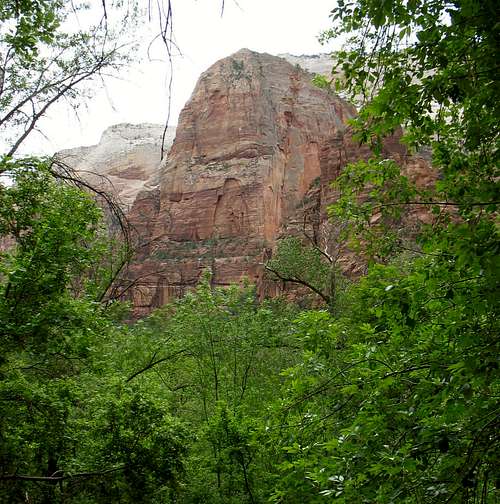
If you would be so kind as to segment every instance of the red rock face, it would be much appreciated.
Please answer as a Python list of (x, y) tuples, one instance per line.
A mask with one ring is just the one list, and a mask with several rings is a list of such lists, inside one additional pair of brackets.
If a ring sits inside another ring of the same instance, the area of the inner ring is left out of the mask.
[[(337, 223), (328, 222), (327, 208), (337, 197), (329, 185), (347, 163), (371, 157), (370, 149), (355, 143), (344, 124), (357, 113), (352, 105), (312, 85), (312, 76), (284, 59), (244, 49), (216, 63), (202, 74), (190, 99), (181, 113), (175, 139), (165, 161), (158, 166), (163, 127), (156, 125), (117, 125), (108, 129), (97, 146), (72, 149), (58, 154), (92, 183), (114, 192), (118, 196), (139, 241), (136, 257), (116, 288), (132, 301), (135, 316), (139, 317), (183, 294), (197, 284), (204, 269), (211, 269), (213, 284), (228, 285), (247, 277), (256, 284), (261, 294), (274, 295), (281, 287), (263, 278), (263, 264), (271, 255), (279, 237), (306, 232), (319, 241), (330, 239)], [(399, 141), (400, 133), (386, 140), (383, 156), (395, 159), (420, 186), (430, 186), (437, 177), (424, 159), (409, 156)], [(365, 263), (346, 249), (341, 249), (340, 266), (354, 277), (363, 270)], [(409, 211), (404, 224), (410, 228), (432, 218), (426, 210), (417, 206)], [(8, 247), (8, 243), (0, 243), (0, 249)]]
[[(320, 176), (317, 181), (309, 190), (294, 214), (283, 223), (280, 238), (290, 235), (311, 239), (331, 256), (338, 257), (337, 265), (352, 279), (366, 272), (366, 260), (362, 253), (355, 253), (349, 249), (346, 243), (336, 239), (343, 224), (328, 218), (328, 208), (338, 199), (338, 192), (332, 188), (332, 183), (347, 164), (359, 161), (366, 161), (374, 155), (366, 144), (361, 145), (353, 140), (351, 132), (347, 129), (323, 142), (320, 154)], [(437, 178), (437, 172), (423, 156), (410, 155), (401, 141), (402, 132), (400, 128), (391, 136), (385, 139), (381, 154), (383, 159), (392, 159), (402, 168), (402, 172), (421, 189), (433, 187)], [(427, 224), (432, 222), (433, 216), (425, 206), (417, 205), (410, 205), (403, 214), (400, 221), (393, 224), (402, 240), (413, 240), (417, 231), (423, 223)], [(289, 285), (274, 286), (274, 292), (291, 292), (293, 297), (297, 286)], [(376, 224), (381, 215), (376, 213), (372, 218), (372, 223)]]
[[(360, 145), (352, 139), (352, 135), (348, 131), (343, 134), (333, 137), (324, 143), (321, 153), (321, 181), (320, 185), (321, 213), (321, 222), (326, 220), (327, 207), (336, 200), (337, 195), (331, 188), (331, 183), (337, 176), (345, 165), (361, 160), (367, 160), (374, 155), (367, 145)], [(400, 128), (391, 136), (385, 139), (382, 147), (381, 156), (385, 159), (393, 159), (402, 169), (403, 173), (420, 188), (430, 188), (436, 181), (437, 173), (423, 157), (409, 154), (406, 148), (401, 142), (402, 132)], [(405, 225), (414, 226), (420, 223), (429, 223), (432, 217), (427, 208), (418, 206), (409, 207), (404, 221)]]
[[(141, 245), (124, 281), (127, 295), (133, 304), (135, 316), (141, 316), (183, 294), (197, 284), (203, 270), (210, 268), (214, 285), (229, 285), (247, 277), (256, 284), (262, 294), (275, 294), (280, 288), (263, 277), (263, 264), (271, 255), (277, 239), (287, 234), (300, 232), (305, 222), (310, 233), (320, 237), (328, 234), (327, 206), (336, 198), (329, 185), (347, 163), (368, 158), (371, 154), (367, 146), (361, 147), (353, 141), (344, 123), (357, 113), (352, 105), (310, 84), (312, 75), (280, 58), (243, 49), (215, 64), (202, 74), (190, 99), (181, 113), (175, 139), (168, 155), (155, 174), (157, 185), (145, 185), (137, 192), (128, 216), (140, 238)], [(396, 135), (385, 142), (384, 156), (393, 158), (424, 183), (434, 180), (424, 160), (409, 157)], [(365, 265), (345, 249), (340, 262), (345, 271), (356, 276)], [(412, 216), (414, 220), (425, 220), (426, 214)], [(126, 179), (119, 169), (116, 176)]]
[[(133, 277), (139, 278), (140, 287), (133, 297), (138, 315), (181, 294), (196, 283), (205, 267), (212, 270), (214, 284), (224, 285), (240, 281), (244, 275), (259, 284), (261, 280), (263, 255), (273, 248), (283, 223), (293, 214), (314, 180), (321, 176), (320, 158), (323, 143), (345, 130), (345, 121), (355, 114), (354, 108), (336, 96), (332, 96), (311, 84), (311, 75), (280, 58), (244, 49), (216, 63), (201, 76), (191, 98), (181, 113), (175, 139), (166, 162), (160, 168), (159, 193), (139, 195), (130, 214), (132, 222), (139, 221), (142, 233), (147, 232), (150, 245), (142, 251), (132, 268)], [(158, 205), (158, 211), (149, 216), (148, 223), (136, 217), (148, 206)]]

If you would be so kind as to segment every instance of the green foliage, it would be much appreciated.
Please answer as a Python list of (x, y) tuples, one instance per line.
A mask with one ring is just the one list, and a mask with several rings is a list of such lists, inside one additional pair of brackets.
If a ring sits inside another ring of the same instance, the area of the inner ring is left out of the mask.
[[(91, 82), (103, 77), (104, 70), (109, 75), (131, 59), (134, 47), (130, 36), (139, 22), (137, 2), (108, 1), (108, 8), (113, 10), (113, 17), (103, 19), (97, 10), (97, 23), (92, 24), (92, 13), (87, 2), (69, 2), (57, 0), (5, 0), (0, 4), (0, 51), (2, 58), (0, 69), (0, 134), (10, 156), (16, 153), (24, 141), (35, 129), (39, 121), (54, 104), (63, 100), (76, 110), (92, 93)], [(106, 9), (106, 1), (99, 6)]]
[(310, 286), (310, 289), (319, 294), (323, 299), (328, 297), (328, 279), (330, 271), (329, 265), (325, 260), (318, 248), (308, 246), (296, 237), (288, 237), (281, 240), (272, 259), (268, 261), (267, 266), (268, 270), (272, 272), (279, 278), (285, 281), (290, 281), (301, 282)]
[[(273, 256), (266, 264), (266, 270), (270, 272), (272, 277), (283, 282), (288, 282), (302, 286), (319, 297), (327, 306), (329, 310), (333, 313), (341, 309), (342, 301), (342, 294), (347, 282), (336, 262), (338, 255), (336, 250), (331, 256), (326, 245), (323, 251), (319, 245), (310, 240), (306, 243), (296, 237), (292, 236), (280, 240)], [(341, 245), (337, 239), (333, 245), (338, 249)]]
[(112, 320), (114, 311), (97, 302), (94, 294), (101, 288), (98, 264), (107, 248), (101, 220), (102, 212), (88, 194), (55, 179), (49, 161), (31, 158), (2, 161), (13, 178), (11, 186), (1, 188), (0, 211), (0, 234), (5, 244), (0, 259), (0, 339), (2, 346), (0, 365), (0, 401), (2, 412), (0, 423), (0, 501), (5, 502), (81, 502), (138, 501), (159, 502), (174, 494), (183, 468), (183, 460), (189, 435), (180, 422), (169, 415), (166, 398), (151, 384), (128, 383), (118, 360), (127, 331)]
[(280, 371), (296, 363), (299, 348), (288, 331), (296, 310), (279, 302), (259, 303), (251, 286), (212, 289), (209, 274), (195, 291), (129, 328), (119, 325), (113, 317), (119, 310), (98, 302), (102, 281), (99, 263), (109, 251), (101, 211), (87, 193), (54, 178), (50, 161), (28, 158), (4, 161), (13, 183), (1, 189), (0, 228), (5, 245), (0, 262), (0, 333), (3, 351), (0, 366), (0, 402), (3, 410), (0, 425), (0, 500), (18, 502), (26, 498), (38, 502), (176, 502), (261, 502), (270, 492), (272, 464), (261, 441), (271, 406), (281, 382)]
[(244, 65), (243, 61), (239, 61), (231, 58), (231, 62), (232, 76), (235, 80), (239, 80), (244, 74)]
[(213, 449), (215, 458), (214, 463), (218, 478), (218, 496), (213, 497), (215, 501), (234, 502), (255, 502), (255, 495), (261, 494), (262, 488), (257, 487), (255, 456), (259, 454), (259, 447), (253, 438), (256, 429), (257, 419), (252, 417), (248, 418), (242, 417), (230, 410), (225, 403), (220, 402), (209, 422), (205, 435)]
[(3, 23), (11, 23), (10, 30), (5, 30), (4, 39), (12, 48), (16, 53), (20, 54), (25, 61), (38, 56), (38, 49), (37, 45), (41, 42), (48, 44), (52, 43), (61, 22), (61, 18), (62, 2), (58, 1), (34, 0), (5, 0), (0, 7), (0, 21)]
[[(498, 288), (500, 268), (497, 218), (498, 192), (498, 83), (497, 76), (498, 33), (493, 2), (356, 1), (339, 3), (331, 14), (337, 26), (324, 37), (349, 34), (348, 47), (337, 55), (349, 94), (366, 99), (359, 116), (352, 124), (358, 139), (373, 146), (375, 158), (346, 168), (335, 183), (340, 198), (328, 211), (340, 230), (334, 246), (346, 243), (370, 259), (369, 271), (356, 283), (346, 284), (337, 270), (338, 253), (294, 238), (283, 239), (268, 266), (280, 280), (298, 283), (322, 297), (329, 309), (302, 312), (279, 301), (260, 303), (252, 286), (214, 289), (209, 273), (192, 293), (128, 327), (116, 321), (121, 308), (99, 303), (112, 277), (103, 266), (111, 249), (100, 211), (89, 195), (55, 178), (49, 160), (2, 158), (0, 171), (12, 174), (12, 186), (0, 186), (0, 344), (0, 498), (1, 502), (82, 503), (120, 502), (253, 503), (269, 501), (285, 503), (493, 503), (499, 500), (499, 338)], [(0, 42), (12, 48), (1, 107), (11, 107), (0, 124), (17, 126), (29, 133), (31, 122), (24, 123), (23, 99), (52, 103), (56, 75), (87, 76), (95, 67), (90, 53), (78, 52), (89, 40), (86, 34), (60, 35), (65, 4), (40, 1), (3, 2), (0, 17), (7, 27)], [(393, 161), (379, 158), (383, 138), (402, 124), (406, 143), (412, 151), (430, 144), (438, 180), (434, 188), (417, 189)], [(414, 231), (411, 256), (402, 252), (402, 218), (412, 204), (425, 207), (436, 217), (432, 225)], [(45, 60), (46, 45), (70, 52), (77, 59)], [(37, 75), (50, 63), (46, 82)], [(240, 75), (243, 69), (236, 60), (231, 71)]]
[[(277, 422), (288, 425), (286, 433), (273, 440), (283, 451), (274, 498), (278, 502), (471, 502), (494, 503), (499, 499), (499, 485), (494, 472), (499, 465), (498, 359), (500, 328), (498, 324), (499, 238), (495, 220), (498, 201), (498, 83), (495, 58), (498, 53), (498, 31), (491, 2), (379, 2), (361, 0), (356, 2), (339, 2), (331, 17), (338, 24), (325, 38), (349, 33), (348, 47), (337, 56), (351, 96), (365, 96), (366, 102), (353, 126), (359, 140), (370, 143), (377, 155), (384, 137), (403, 124), (404, 140), (411, 149), (430, 144), (432, 148), (434, 165), (440, 175), (435, 187), (423, 192), (409, 182), (393, 162), (378, 158), (347, 167), (336, 183), (341, 198), (329, 209), (332, 217), (347, 219), (346, 238), (373, 259), (369, 274), (348, 290), (346, 308), (336, 317), (314, 312), (304, 314), (297, 322), (298, 337), (306, 346), (302, 363), (288, 370), (281, 409), (277, 409)], [(416, 238), (415, 257), (399, 258), (400, 238), (387, 232), (410, 205), (422, 205), (437, 216), (432, 226), (422, 228)]]
[[(408, 143), (413, 146), (439, 144), (439, 149), (456, 162), (465, 161), (464, 155), (472, 161), (481, 144), (492, 147), (498, 137), (498, 87), (496, 55), (498, 51), (498, 29), (495, 18), (496, 5), (493, 1), (479, 2), (468, 0), (450, 3), (439, 0), (431, 3), (419, 1), (409, 2), (392, 1), (381, 3), (364, 0), (351, 3), (340, 2), (338, 7), (332, 11), (332, 18), (337, 26), (324, 34), (325, 39), (346, 34), (350, 36), (346, 49), (338, 55), (338, 67), (345, 73), (347, 89), (351, 94), (360, 93), (372, 98), (361, 111), (358, 121), (362, 138), (370, 140), (384, 135), (400, 125), (404, 126)], [(494, 150), (488, 148), (475, 162), (479, 178), (488, 178), (497, 158)]]
[[(212, 289), (210, 275), (206, 274), (197, 289), (172, 305), (166, 306), (135, 326), (133, 330), (143, 348), (143, 356), (136, 360), (134, 367), (144, 371), (133, 378), (133, 382), (160, 376), (162, 385), (167, 389), (172, 413), (187, 422), (196, 436), (189, 448), (189, 457), (187, 461), (187, 485), (181, 495), (183, 502), (212, 502), (216, 503), (261, 502), (265, 495), (270, 463), (258, 440), (277, 390), (280, 386), (280, 371), (296, 362), (297, 347), (289, 335), (290, 324), (295, 314), (294, 309), (278, 302), (258, 304), (253, 287), (233, 287)], [(148, 368), (151, 362), (157, 362), (154, 367)], [(135, 359), (127, 358), (128, 363), (133, 363)]]
[(71, 280), (81, 276), (92, 267), (102, 252), (95, 241), (100, 230), (101, 212), (89, 195), (76, 188), (56, 183), (50, 171), (48, 161), (30, 158), (5, 163), (13, 179), (13, 186), (1, 189), (0, 212), (0, 233), (14, 242), (12, 248), (2, 254), (0, 296), (0, 314), (3, 322), (0, 332), (0, 339), (4, 345), (11, 343), (32, 345), (61, 344), (57, 336), (59, 325), (70, 326), (72, 319), (78, 324), (79, 315), (72, 315), (76, 300), (70, 299), (67, 288)]
[(287, 502), (301, 494), (304, 502), (316, 502), (327, 496), (336, 496), (339, 502), (425, 502), (462, 501), (482, 494), (485, 502), (496, 502), (495, 483), (490, 477), (498, 463), (498, 444), (494, 433), (498, 426), (497, 398), (499, 391), (497, 355), (499, 329), (489, 278), (467, 268), (468, 281), (463, 281), (463, 272), (456, 271), (447, 259), (423, 258), (413, 263), (411, 271), (406, 274), (393, 267), (379, 266), (350, 291), (351, 309), (338, 319), (312, 313), (303, 315), (297, 324), (298, 337), (303, 340), (307, 349), (302, 363), (289, 371), (284, 412), (294, 444), (286, 443), (283, 448), (285, 455), (280, 467), (282, 472), (276, 496)]
[(401, 169), (393, 160), (373, 158), (367, 161), (361, 161), (354, 164), (349, 164), (331, 185), (338, 191), (338, 197), (335, 203), (328, 208), (329, 216), (333, 221), (340, 219), (346, 223), (342, 230), (342, 238), (348, 242), (351, 249), (361, 254), (369, 261), (382, 261), (401, 252), (400, 245), (412, 232), (406, 229), (402, 220), (407, 212), (409, 204), (419, 198), (430, 199), (429, 190), (419, 190), (401, 173)]
[(316, 74), (313, 78), (312, 81), (314, 85), (329, 92), (330, 94), (331, 90), (331, 81), (325, 77), (326, 76), (320, 74)]

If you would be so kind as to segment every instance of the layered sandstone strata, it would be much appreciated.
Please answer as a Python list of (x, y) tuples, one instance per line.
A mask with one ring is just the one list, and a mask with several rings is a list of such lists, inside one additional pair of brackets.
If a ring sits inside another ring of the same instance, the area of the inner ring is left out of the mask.
[[(280, 238), (292, 235), (304, 237), (315, 242), (323, 250), (332, 257), (338, 257), (338, 265), (348, 277), (354, 278), (365, 272), (367, 263), (362, 253), (354, 253), (345, 241), (339, 239), (342, 223), (328, 217), (328, 209), (339, 197), (338, 191), (332, 187), (332, 183), (347, 164), (369, 160), (374, 154), (366, 143), (362, 145), (354, 140), (349, 128), (345, 131), (331, 137), (323, 142), (320, 154), (320, 176), (312, 185), (294, 214), (282, 226)], [(383, 159), (392, 159), (402, 168), (402, 172), (420, 189), (429, 189), (435, 184), (438, 174), (431, 166), (428, 157), (424, 155), (411, 155), (401, 141), (402, 131), (399, 127), (395, 133), (384, 140), (380, 154)], [(399, 220), (391, 224), (390, 228), (396, 232), (402, 243), (412, 241), (422, 224), (432, 223), (433, 216), (424, 205), (408, 205)], [(372, 217), (371, 223), (375, 226), (382, 215), (375, 213)]]
[[(369, 149), (354, 142), (345, 122), (356, 114), (354, 107), (340, 98), (312, 85), (312, 74), (282, 58), (244, 49), (216, 63), (202, 74), (189, 101), (183, 109), (171, 148), (163, 163), (159, 162), (163, 127), (158, 125), (116, 125), (107, 130), (97, 146), (69, 150), (59, 154), (72, 166), (119, 197), (137, 238), (138, 246), (136, 257), (121, 279), (119, 288), (133, 303), (135, 316), (141, 316), (183, 294), (198, 283), (203, 270), (210, 268), (214, 285), (227, 285), (248, 277), (264, 295), (276, 293), (280, 287), (265, 280), (263, 264), (271, 255), (278, 239), (292, 233), (301, 234), (305, 231), (320, 242), (331, 240), (335, 224), (328, 223), (327, 208), (335, 198), (331, 183), (347, 163), (370, 157)], [(383, 155), (397, 160), (421, 184), (431, 184), (435, 177), (423, 159), (410, 157), (399, 141), (400, 134), (396, 134), (385, 143)], [(340, 263), (346, 272), (355, 276), (364, 267), (363, 262), (346, 249), (342, 249)], [(404, 225), (425, 221), (429, 215), (413, 208)], [(167, 139), (173, 140), (173, 132), (169, 129)]]

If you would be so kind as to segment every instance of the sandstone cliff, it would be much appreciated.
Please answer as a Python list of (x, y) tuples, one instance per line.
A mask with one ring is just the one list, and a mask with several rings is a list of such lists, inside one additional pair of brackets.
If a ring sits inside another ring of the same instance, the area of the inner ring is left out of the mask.
[[(300, 233), (306, 228), (320, 240), (331, 235), (326, 209), (335, 197), (329, 185), (345, 164), (370, 155), (369, 149), (353, 143), (345, 122), (356, 114), (354, 107), (340, 98), (311, 85), (312, 74), (282, 58), (244, 49), (216, 63), (201, 75), (190, 99), (181, 113), (174, 140), (167, 157), (159, 165), (161, 125), (117, 125), (107, 130), (98, 146), (69, 150), (60, 154), (79, 170), (96, 172), (107, 177), (114, 193), (119, 196), (140, 240), (137, 255), (122, 281), (122, 287), (133, 304), (136, 316), (141, 316), (183, 294), (197, 284), (204, 269), (211, 269), (215, 285), (227, 285), (246, 277), (256, 283), (261, 294), (274, 294), (280, 286), (265, 280), (263, 264), (270, 256), (278, 238), (291, 233)], [(423, 159), (409, 157), (396, 134), (386, 142), (384, 156), (396, 159), (424, 184), (432, 181), (434, 176)], [(342, 267), (355, 276), (364, 266), (348, 250), (342, 250)], [(414, 212), (406, 222), (411, 225), (428, 217)]]
[(321, 176), (320, 159), (321, 147), (326, 140), (345, 130), (345, 121), (355, 114), (354, 108), (336, 96), (331, 96), (312, 85), (310, 74), (280, 58), (244, 49), (218, 62), (202, 74), (190, 99), (181, 113), (175, 139), (166, 161), (161, 165), (158, 190), (140, 193), (131, 212), (131, 218), (147, 235), (148, 246), (143, 248), (137, 261), (132, 268), (132, 276), (139, 279), (140, 288), (135, 291), (133, 301), (139, 312), (164, 303), (196, 284), (203, 269), (210, 268), (213, 273), (213, 283), (224, 286), (247, 276), (260, 285), (262, 281), (262, 262), (272, 249), (283, 223), (293, 214), (314, 180)]
[[(102, 135), (97, 145), (74, 148), (58, 152), (57, 157), (77, 171), (90, 182), (100, 189), (112, 192), (122, 204), (125, 212), (131, 208), (139, 192), (157, 186), (159, 179), (158, 165), (160, 161), (161, 147), (164, 126), (155, 124), (124, 124), (111, 125)], [(168, 128), (165, 140), (165, 148), (169, 148), (172, 143), (175, 133), (175, 128)]]
[[(365, 272), (366, 264), (362, 254), (356, 254), (348, 248), (347, 244), (337, 239), (343, 223), (336, 222), (328, 217), (328, 207), (338, 199), (338, 192), (332, 188), (332, 183), (347, 164), (362, 160), (367, 160), (374, 155), (366, 144), (362, 145), (354, 141), (349, 128), (345, 132), (335, 135), (323, 142), (320, 154), (320, 176), (312, 185), (293, 215), (283, 223), (280, 238), (291, 235), (307, 237), (306, 241), (313, 240), (319, 247), (330, 255), (339, 257), (337, 263), (347, 276), (354, 278)], [(401, 142), (402, 131), (400, 127), (394, 134), (385, 139), (381, 153), (382, 159), (392, 159), (403, 169), (403, 173), (421, 189), (430, 187), (436, 182), (437, 172), (432, 169), (427, 156), (410, 155), (406, 148)], [(391, 225), (391, 229), (396, 232), (401, 242), (412, 241), (421, 224), (432, 222), (432, 215), (424, 205), (409, 206), (399, 221)], [(382, 215), (374, 214), (370, 223), (376, 224)]]
[(293, 65), (298, 65), (303, 69), (313, 74), (319, 74), (327, 76), (331, 76), (332, 72), (332, 68), (334, 64), (334, 60), (332, 54), (323, 53), (308, 55), (295, 55), (287, 53), (278, 54), (278, 56), (286, 60)]

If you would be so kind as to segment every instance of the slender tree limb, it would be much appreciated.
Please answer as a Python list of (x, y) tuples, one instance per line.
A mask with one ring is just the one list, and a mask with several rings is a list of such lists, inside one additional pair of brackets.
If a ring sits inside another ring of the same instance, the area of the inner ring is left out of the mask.
[(121, 466), (100, 471), (86, 472), (56, 476), (39, 476), (15, 474), (0, 475), (0, 481), (11, 481), (13, 480), (43, 482), (57, 482), (79, 478), (88, 478), (101, 476), (124, 469), (126, 465)]
[(308, 282), (300, 279), (296, 277), (286, 277), (282, 275), (278, 272), (267, 265), (263, 265), (267, 271), (269, 271), (275, 275), (281, 280), (285, 282), (290, 282), (299, 284), (304, 286), (308, 288), (314, 292), (321, 297), (326, 304), (329, 304), (331, 300), (330, 297)]
[(426, 205), (451, 206), (455, 207), (466, 206), (486, 206), (495, 204), (500, 204), (500, 201), (480, 202), (471, 202), (469, 203), (465, 202), (461, 203), (453, 202), (446, 202), (424, 201), (411, 201), (407, 202), (403, 202), (385, 203), (374, 207), (374, 211), (389, 206), (401, 206), (422, 205)]
[(155, 360), (156, 354), (157, 352), (154, 353), (149, 363), (144, 367), (131, 375), (126, 381), (126, 384), (134, 379), (134, 378), (148, 370), (161, 363), (167, 361), (176, 356), (188, 352), (187, 348), (173, 353), (165, 357)]

